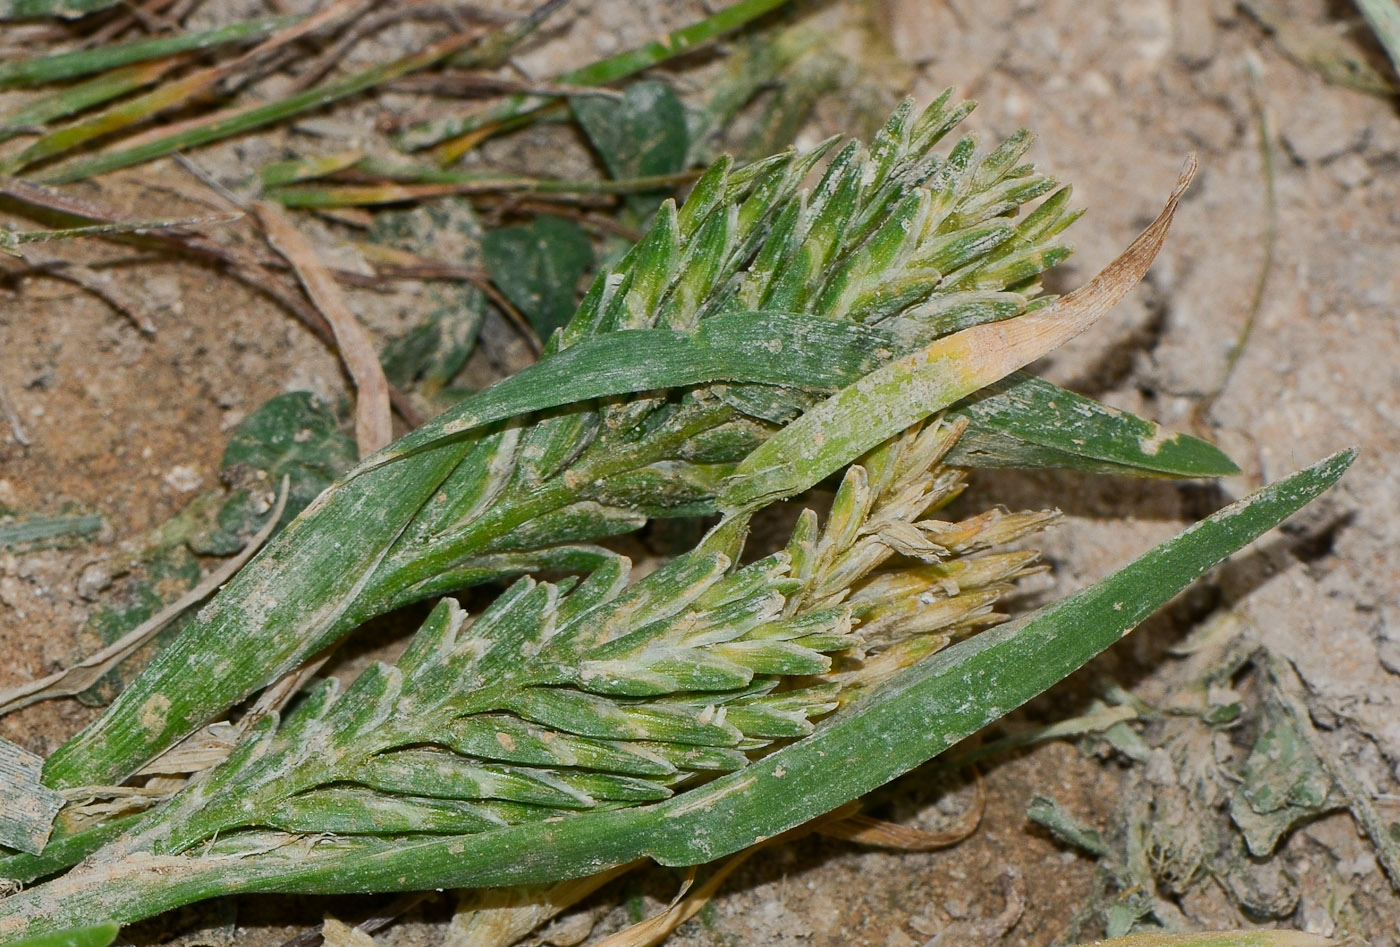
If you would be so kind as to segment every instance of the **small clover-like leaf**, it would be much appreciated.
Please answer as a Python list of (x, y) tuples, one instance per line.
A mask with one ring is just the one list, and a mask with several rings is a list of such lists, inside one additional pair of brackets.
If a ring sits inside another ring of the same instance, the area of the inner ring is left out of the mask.
[[(417, 385), (424, 396), (431, 397), (452, 381), (474, 350), (485, 311), (485, 296), (479, 288), (466, 281), (433, 281), (414, 299), (420, 320), (404, 334), (387, 341), (381, 358), (386, 376), (393, 384), (403, 387)], [(457, 197), (404, 211), (391, 211), (378, 214), (369, 236), (373, 242), (466, 266), (482, 266), (484, 231), (469, 201)]]
[(689, 137), (683, 105), (669, 85), (656, 81), (642, 81), (630, 85), (621, 96), (582, 96), (574, 98), (571, 103), (574, 114), (613, 177), (626, 178), (668, 174), (682, 170), (689, 147)]
[(356, 451), (353, 440), (342, 430), (334, 412), (308, 392), (300, 391), (275, 396), (237, 425), (223, 455), (222, 468), (228, 470), (239, 465), (265, 472), (270, 484), (276, 484), (285, 476), (291, 479), (284, 522), (292, 518), (354, 462)]
[(523, 313), (540, 337), (547, 338), (573, 315), (579, 281), (593, 262), (593, 250), (587, 235), (572, 221), (552, 216), (540, 216), (527, 226), (501, 228), (488, 233), (483, 242), (484, 259), (493, 280), (510, 301)]

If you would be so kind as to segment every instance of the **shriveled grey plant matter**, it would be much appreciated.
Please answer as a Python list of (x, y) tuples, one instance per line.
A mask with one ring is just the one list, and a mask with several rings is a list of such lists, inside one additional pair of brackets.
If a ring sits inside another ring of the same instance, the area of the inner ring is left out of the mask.
[[(664, 204), (649, 232), (621, 262), (599, 274), (570, 323), (551, 340), (540, 363), (471, 399), (373, 458), (323, 495), (196, 616), (196, 620), (100, 718), (51, 757), (44, 772), (51, 787), (119, 782), (186, 734), (373, 617), (404, 604), (512, 573), (592, 567), (602, 554), (589, 541), (634, 529), (650, 517), (706, 512), (733, 466), (814, 400), (920, 343), (980, 323), (1013, 318), (1043, 305), (1037, 274), (1068, 253), (1058, 235), (1075, 218), (1063, 188), (1019, 221), (1012, 219), (1022, 203), (1053, 191), (1054, 183), (1022, 161), (1030, 136), (1021, 133), (986, 154), (963, 138), (943, 157), (933, 149), (970, 109), (944, 96), (921, 114), (902, 106), (868, 150), (854, 143), (836, 155), (811, 196), (798, 187), (830, 145), (736, 169), (723, 159), (700, 179), (682, 209)], [(1189, 438), (1120, 436), (1123, 423), (1156, 426), (1101, 411), (1069, 438), (1012, 392), (981, 401), (956, 462), (976, 464), (982, 438), (993, 463), (1015, 462), (1018, 443), (1032, 462), (1044, 462), (1046, 446), (1087, 465), (1182, 475), (1220, 473), (1234, 468), (1215, 449)], [(198, 689), (179, 685), (193, 662), (207, 670)]]

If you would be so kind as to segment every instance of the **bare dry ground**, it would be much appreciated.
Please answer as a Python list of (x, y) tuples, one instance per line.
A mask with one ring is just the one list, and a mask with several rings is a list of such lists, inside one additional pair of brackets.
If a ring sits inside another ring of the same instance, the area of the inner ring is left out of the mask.
[[(807, 143), (831, 133), (865, 133), (903, 93), (925, 101), (950, 84), (982, 104), (970, 123), (992, 137), (1025, 125), (1039, 133), (1035, 159), (1074, 188), (1088, 214), (1072, 231), (1078, 253), (1053, 279), (1057, 290), (1075, 286), (1113, 257), (1157, 210), (1187, 152), (1197, 152), (1203, 169), (1148, 280), (1109, 320), (1040, 367), (1055, 382), (1219, 442), (1244, 470), (1218, 487), (1105, 480), (1058, 473), (977, 475), (975, 502), (1064, 509), (1067, 520), (1044, 544), (1055, 577), (1039, 593), (1059, 595), (1101, 576), (1226, 500), (1349, 444), (1363, 452), (1341, 485), (1303, 516), (1019, 719), (1041, 721), (1080, 712), (1107, 681), (1120, 683), (1151, 703), (1168, 704), (1199, 669), (1167, 653), (1197, 623), (1227, 614), (1296, 668), (1322, 739), (1356, 775), (1388, 822), (1400, 818), (1400, 477), (1400, 127), (1395, 102), (1329, 83), (1228, 0), (889, 0), (817, 5), (805, 14), (849, 63), (840, 93), (821, 98), (800, 135)], [(129, 539), (160, 525), (215, 476), (228, 429), (272, 394), (305, 388), (333, 400), (347, 390), (334, 355), (267, 299), (207, 268), (153, 257), (110, 271), (158, 326), (147, 336), (96, 298), (42, 277), (0, 283), (0, 379), (19, 426), (0, 426), (0, 505), (53, 514), (68, 504), (101, 513), (105, 526), (91, 543), (0, 557), (0, 687), (48, 673), (75, 658), (79, 630), (105, 585), (121, 577)], [(962, 845), (932, 854), (895, 854), (813, 839), (764, 855), (740, 871), (717, 903), (673, 938), (684, 945), (1041, 945), (1055, 942), (1090, 895), (1095, 863), (1026, 821), (1031, 798), (1046, 794), (1089, 825), (1107, 828), (1125, 793), (1144, 793), (1163, 773), (1058, 742), (986, 766), (987, 806), (981, 830)], [(1400, 943), (1400, 900), (1345, 812), (1293, 833), (1272, 863), (1297, 896), (1279, 918), (1246, 917), (1385, 947)], [(519, 58), (526, 73), (543, 76), (694, 18), (701, 4), (579, 0), (563, 24)], [(183, 943), (274, 944), (331, 911), (357, 918), (363, 905), (323, 899), (263, 899), (200, 918), (204, 933)], [(201, 151), (199, 162), (230, 182), (296, 143), (328, 151), (386, 105), (363, 101), (297, 127)], [(680, 878), (657, 872), (615, 883), (578, 919), (554, 930), (552, 944), (599, 934), (668, 899)], [(198, 187), (165, 165), (81, 186), (123, 206), (209, 212), (160, 186)], [(95, 712), (63, 700), (0, 719), (0, 736), (47, 753)], [(946, 799), (917, 772), (876, 799), (876, 810), (931, 827), (969, 803), (966, 787)], [(1185, 922), (1211, 926), (1241, 920), (1228, 881), (1207, 881), (1171, 898)], [(1298, 0), (1266, 5), (1306, 37), (1333, 37), (1354, 14), (1349, 4)], [(411, 292), (355, 291), (355, 308), (378, 338), (399, 332), (414, 312)], [(539, 152), (543, 134), (489, 147), (481, 160), (586, 167), (587, 154), (573, 141)], [(386, 944), (437, 944), (446, 909), (438, 905), (378, 936)], [(474, 373), (517, 358), (504, 328), (490, 328)], [(1224, 742), (1214, 763), (1237, 773), (1249, 749)], [(674, 73), (681, 90), (703, 88), (704, 60)], [(1265, 180), (1266, 160), (1277, 178), (1273, 224)], [(130, 251), (86, 245), (65, 251), (97, 257)]]

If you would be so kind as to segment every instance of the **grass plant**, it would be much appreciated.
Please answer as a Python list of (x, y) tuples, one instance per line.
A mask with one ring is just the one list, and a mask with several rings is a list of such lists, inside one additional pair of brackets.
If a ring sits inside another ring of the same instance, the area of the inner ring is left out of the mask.
[[(994, 607), (1038, 557), (1004, 547), (1051, 524), (1054, 513), (991, 511), (955, 520), (944, 513), (975, 466), (1061, 466), (1092, 473), (1204, 478), (1237, 472), (1218, 448), (1052, 386), (1020, 369), (1093, 324), (1141, 278), (1158, 250), (1195, 165), (1191, 163), (1157, 220), (1095, 279), (1063, 298), (1044, 294), (1041, 275), (1070, 254), (1063, 234), (1079, 215), (1069, 190), (1027, 161), (1026, 131), (989, 147), (953, 134), (972, 107), (946, 93), (922, 111), (906, 101), (869, 143), (832, 141), (741, 165), (726, 157), (692, 173), (677, 104), (646, 89), (626, 100), (681, 145), (659, 158), (626, 152), (604, 110), (572, 107), (614, 177), (599, 182), (474, 175), (347, 153), (279, 162), (262, 173), (268, 196), (290, 207), (366, 206), (480, 192), (628, 195), (628, 212), (649, 220), (634, 245), (601, 266), (575, 308), (572, 278), (592, 265), (588, 239), (570, 223), (524, 229), (486, 243), (498, 271), (523, 239), (543, 281), (551, 274), (550, 239), (570, 249), (569, 277), (536, 293), (498, 273), (495, 279), (544, 337), (539, 361), (474, 394), (339, 475), (194, 615), (100, 716), (42, 763), (42, 790), (68, 801), (42, 843), (0, 854), (0, 877), (34, 886), (0, 900), (0, 943), (105, 945), (122, 925), (203, 899), (238, 892), (343, 893), (558, 884), (648, 859), (688, 867), (740, 852), (838, 809), (951, 747), (1080, 668), (1208, 569), (1328, 489), (1352, 461), (1338, 453), (1217, 513), (1088, 589), (1006, 623)], [(103, 107), (3, 158), (4, 172), (51, 182), (77, 181), (269, 125), (425, 69), (497, 62), (558, 7), (553, 2), (508, 27), (457, 32), (401, 59), (324, 81), (271, 102), (241, 102), (136, 132), (171, 108), (190, 106), (234, 69), (185, 72), (188, 54), (226, 44), (281, 41), (307, 21), (277, 18), (4, 65), (0, 85), (76, 80), (0, 121), (0, 137)], [(520, 94), (493, 109), (409, 129), (400, 141), (450, 162), (475, 143), (569, 104), (567, 89), (614, 82), (725, 34), (782, 5), (782, 0), (743, 0), (647, 46), (559, 75), (547, 94)], [(396, 663), (376, 663), (348, 685), (313, 679), (317, 659), (371, 619), (426, 600), (437, 603)], [(602, 542), (660, 517), (715, 517), (693, 548), (642, 578)], [(73, 804), (137, 778), (220, 719), (235, 734), (220, 752), (124, 808)], [(64, 230), (0, 233), (0, 251), (65, 236), (176, 230), (187, 221), (119, 223), (25, 181), (5, 188), (64, 212)], [(806, 510), (782, 550), (748, 563), (742, 555), (751, 518), (826, 481), (836, 486), (826, 522)], [(470, 617), (452, 595), (486, 583), (509, 583), (481, 613)], [(26, 0), (0, 13), (76, 15), (78, 6)], [(691, 182), (683, 203), (657, 196)]]

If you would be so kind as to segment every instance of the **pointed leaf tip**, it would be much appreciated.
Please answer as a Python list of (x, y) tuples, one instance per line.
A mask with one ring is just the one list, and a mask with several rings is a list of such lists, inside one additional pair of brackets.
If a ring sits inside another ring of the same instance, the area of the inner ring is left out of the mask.
[(1222, 477), (1240, 473), (1238, 466), (1218, 447), (1188, 434), (1166, 430), (1155, 423), (1066, 390), (1020, 370), (958, 402), (949, 409), (949, 416), (970, 418), (972, 424), (947, 457), (950, 465), (972, 467), (1060, 467), (1104, 474), (1184, 478)]
[(983, 328), (994, 329), (999, 325), (1008, 330), (1010, 346), (1044, 345), (1032, 356), (1018, 363), (1018, 367), (1053, 350), (1089, 327), (1111, 309), (1143, 278), (1162, 246), (1181, 199), (1199, 168), (1193, 152), (1188, 157), (1176, 183), (1159, 215), (1122, 253), (1087, 284), (1025, 318), (975, 327), (970, 332)]

